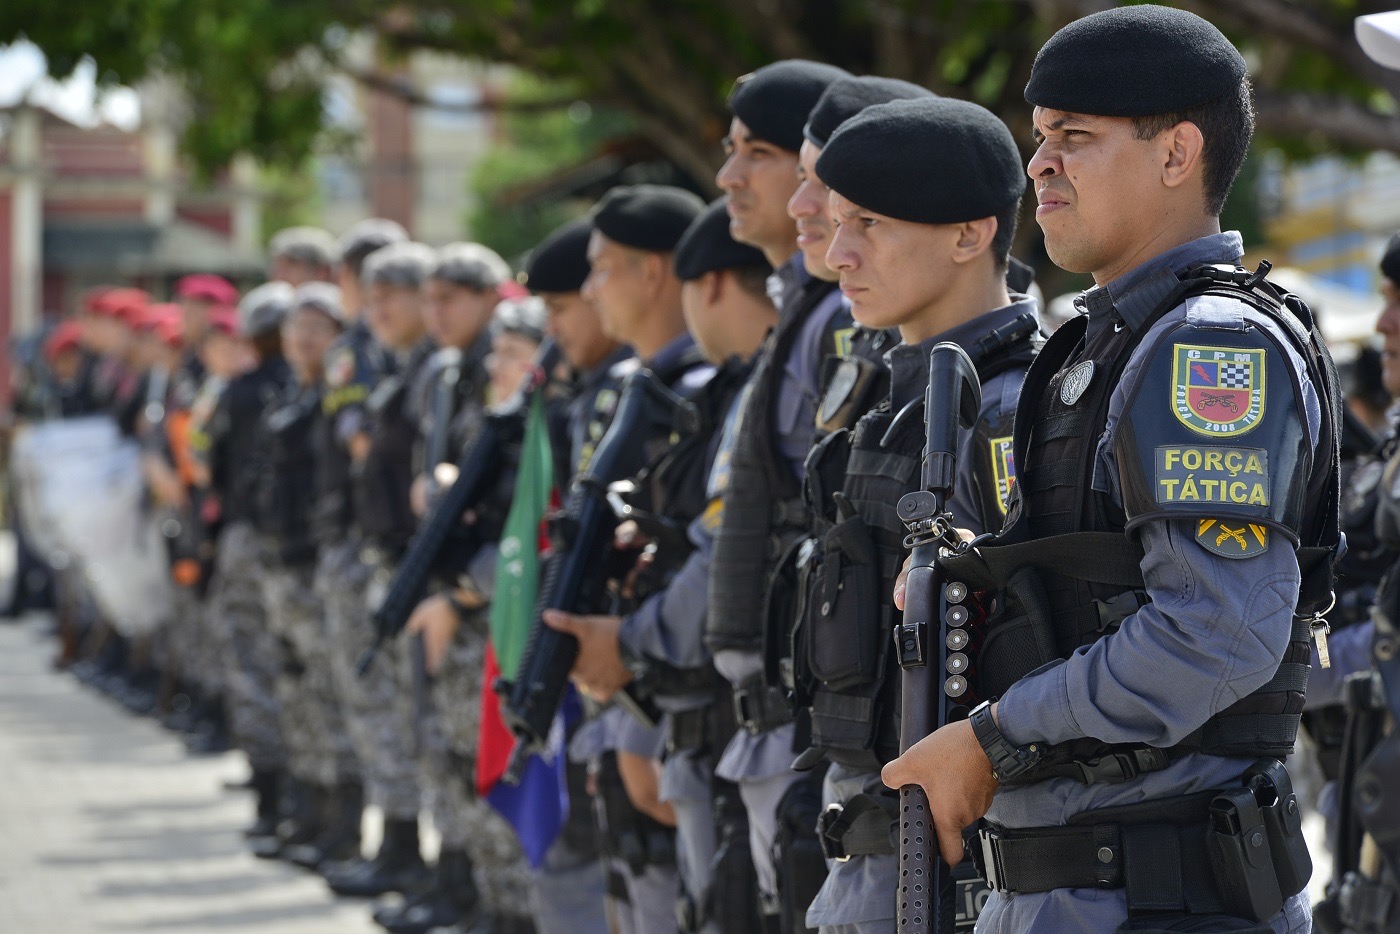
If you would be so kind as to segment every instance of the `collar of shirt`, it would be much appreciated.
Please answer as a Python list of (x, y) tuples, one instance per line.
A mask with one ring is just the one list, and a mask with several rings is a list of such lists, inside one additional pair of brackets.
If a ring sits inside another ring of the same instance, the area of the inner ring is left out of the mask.
[(486, 357), (489, 355), (491, 347), (491, 329), (488, 327), (483, 329), (471, 345), (464, 350), (463, 355), (464, 369), (476, 366), (484, 366)]
[(1236, 231), (1228, 231), (1187, 242), (1156, 256), (1102, 287), (1095, 287), (1082, 294), (1075, 304), (1089, 314), (1088, 330), (1090, 339), (1111, 321), (1115, 312), (1130, 327), (1137, 328), (1178, 282), (1177, 273), (1197, 263), (1236, 263), (1243, 255), (1242, 236)]
[(617, 348), (597, 365), (579, 374), (578, 385), (581, 392), (588, 392), (609, 375), (610, 371), (619, 363), (630, 358), (633, 354), (631, 348), (624, 345)]
[(695, 346), (693, 338), (687, 331), (682, 333), (660, 348), (654, 356), (644, 364), (649, 368), (653, 370), (665, 370), (672, 366)]
[(812, 278), (806, 269), (801, 252), (799, 250), (786, 262), (772, 272), (766, 281), (766, 291), (774, 305), (781, 311), (790, 301), (792, 296), (809, 282)]
[(992, 331), (1005, 325), (1026, 313), (1035, 314), (1036, 304), (1032, 297), (1013, 294), (1011, 304), (977, 316), (915, 345), (901, 344), (886, 353), (885, 360), (890, 369), (891, 377), (890, 401), (893, 412), (897, 413), (907, 404), (922, 396), (928, 384), (928, 363), (931, 350), (938, 343), (952, 341), (970, 353), (980, 339)]

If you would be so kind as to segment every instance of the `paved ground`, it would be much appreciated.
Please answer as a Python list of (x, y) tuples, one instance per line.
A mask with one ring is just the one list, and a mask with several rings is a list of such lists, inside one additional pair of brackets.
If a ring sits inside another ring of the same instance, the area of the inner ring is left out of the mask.
[(40, 618), (20, 623), (0, 623), (0, 831), (0, 931), (18, 934), (112, 934), (116, 932), (258, 932), (262, 934), (364, 934), (381, 931), (368, 918), (367, 903), (333, 899), (318, 877), (282, 864), (256, 860), (244, 851), (239, 829), (251, 819), (250, 797), (222, 789), (224, 780), (242, 778), (247, 770), (236, 754), (196, 759), (156, 723), (132, 716), (70, 678), (49, 670), (52, 647)]

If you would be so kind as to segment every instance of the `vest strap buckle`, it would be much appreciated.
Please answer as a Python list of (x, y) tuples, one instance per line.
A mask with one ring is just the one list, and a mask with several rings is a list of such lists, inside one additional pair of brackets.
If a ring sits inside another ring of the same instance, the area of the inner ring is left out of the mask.
[(1143, 746), (1137, 748), (1115, 751), (1097, 758), (1088, 760), (1076, 760), (1071, 763), (1079, 773), (1078, 779), (1082, 784), (1107, 783), (1119, 783), (1132, 780), (1141, 774), (1161, 770), (1169, 764), (1170, 760), (1166, 752), (1158, 747)]
[(1145, 594), (1131, 589), (1106, 600), (1097, 599), (1093, 601), (1099, 620), (1096, 631), (1101, 634), (1119, 626), (1124, 620), (1149, 602)]

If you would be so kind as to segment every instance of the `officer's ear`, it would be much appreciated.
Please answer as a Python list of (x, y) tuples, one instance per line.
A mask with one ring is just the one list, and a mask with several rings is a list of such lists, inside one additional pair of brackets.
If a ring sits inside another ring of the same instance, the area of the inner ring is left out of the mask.
[(995, 239), (999, 221), (993, 216), (958, 223), (953, 249), (952, 259), (955, 263), (966, 264), (989, 252)]
[(725, 290), (727, 277), (731, 286), (737, 287), (737, 283), (729, 270), (713, 270), (702, 275), (701, 282), (703, 301), (706, 306), (713, 306), (720, 302)]
[(1178, 188), (1194, 177), (1199, 178), (1203, 171), (1204, 138), (1200, 128), (1192, 121), (1181, 121), (1158, 136), (1161, 151), (1163, 184), (1169, 188)]
[(673, 259), (671, 254), (667, 253), (645, 252), (639, 251), (642, 276), (650, 291), (654, 292), (659, 291), (665, 282), (669, 270), (673, 268)]

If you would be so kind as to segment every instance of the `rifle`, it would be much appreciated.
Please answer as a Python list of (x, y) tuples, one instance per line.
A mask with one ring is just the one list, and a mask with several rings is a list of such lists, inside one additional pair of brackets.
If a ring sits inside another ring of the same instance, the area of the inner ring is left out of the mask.
[[(646, 462), (646, 442), (670, 430), (678, 409), (687, 405), (647, 369), (630, 374), (623, 384), (616, 413), (585, 470), (572, 483), (565, 510), (552, 524), (552, 552), (544, 567), (540, 589), (525, 650), (514, 681), (499, 679), (494, 687), (502, 699), (501, 714), (517, 740), (504, 779), (509, 784), (517, 784), (529, 755), (544, 748), (578, 653), (576, 637), (545, 626), (542, 617), (546, 608), (587, 613), (601, 605), (618, 517), (607, 498), (609, 484), (635, 475)], [(655, 720), (655, 713), (628, 687), (614, 696), (617, 703), (644, 722)]]
[[(909, 533), (906, 542), (912, 549), (903, 620), (894, 631), (896, 650), (902, 670), (900, 748), (902, 753), (944, 724), (968, 716), (970, 694), (968, 657), (961, 650), (971, 642), (966, 627), (972, 621), (967, 584), (944, 581), (938, 562), (940, 550), (964, 551), (946, 504), (955, 487), (958, 427), (970, 428), (979, 416), (981, 388), (972, 360), (957, 344), (942, 342), (933, 347), (929, 362), (929, 382), (923, 402), (927, 441), (923, 460), (922, 489), (903, 495), (896, 508)], [(907, 785), (900, 789), (902, 829), (899, 848), (901, 884), (897, 905), (898, 931), (952, 934), (955, 924), (955, 882), (951, 868), (942, 860), (926, 794), (920, 785)]]
[[(459, 458), (457, 479), (439, 497), (432, 510), (413, 537), (381, 604), (372, 613), (376, 631), (374, 642), (358, 662), (357, 670), (363, 677), (385, 642), (401, 633), (413, 611), (424, 596), (426, 586), (453, 532), (460, 526), (462, 514), (476, 506), (495, 486), (506, 459), (506, 448), (522, 437), (525, 417), (532, 398), (547, 381), (559, 358), (559, 351), (552, 341), (544, 342), (537, 353), (532, 369), (515, 393), (507, 401), (489, 411), (481, 427)], [(470, 547), (473, 552), (482, 543), (474, 542)]]

